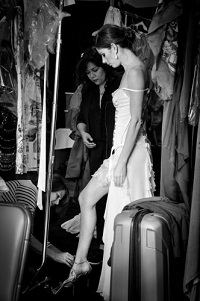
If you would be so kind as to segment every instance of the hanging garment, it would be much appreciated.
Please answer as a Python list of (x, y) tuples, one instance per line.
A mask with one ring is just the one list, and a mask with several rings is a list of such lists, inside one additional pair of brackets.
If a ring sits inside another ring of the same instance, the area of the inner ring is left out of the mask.
[(122, 26), (122, 20), (120, 10), (118, 8), (111, 6), (110, 6), (107, 12), (104, 20), (104, 24), (112, 24), (120, 26)]
[[(191, 301), (198, 301), (200, 298), (200, 235), (199, 237), (200, 229), (200, 187), (199, 183), (200, 171), (200, 120), (199, 118), (196, 140), (195, 152), (194, 169), (192, 191), (190, 199), (190, 223), (188, 244), (187, 251), (185, 266), (185, 271), (183, 283), (183, 289), (185, 294), (189, 299)], [(198, 35), (196, 31), (197, 28), (195, 20), (196, 12), (199, 11), (199, 2), (197, 6), (197, 0), (195, 5), (189, 5), (190, 10), (187, 12), (190, 17), (189, 19), (189, 23), (187, 35), (185, 61), (186, 61), (185, 72), (185, 79), (184, 83), (183, 90), (182, 100), (187, 100), (181, 112), (183, 116), (187, 118), (186, 114), (187, 112), (185, 109), (189, 102), (190, 92), (190, 88), (192, 84), (192, 76), (190, 79), (189, 75), (192, 75), (193, 69), (194, 56), (196, 43), (196, 37), (199, 36), (199, 25), (198, 28)], [(199, 16), (198, 18), (198, 25), (199, 23)]]
[[(145, 25), (143, 19), (136, 15), (137, 17), (134, 17), (135, 15), (133, 15), (132, 20), (133, 23), (127, 27), (128, 32), (130, 28), (130, 30), (134, 33), (135, 38), (133, 42), (133, 49), (136, 50), (139, 48), (140, 48), (144, 49), (140, 52), (142, 52), (144, 57), (146, 58), (150, 55), (151, 51), (150, 47), (148, 43), (147, 37), (148, 29), (150, 25), (151, 21), (149, 20), (148, 22), (146, 19), (146, 23)], [(138, 51), (136, 54), (138, 55)]]
[(189, 234), (185, 266), (184, 278), (183, 283), (183, 290), (186, 296), (188, 296), (190, 301), (198, 301), (200, 294), (200, 264), (199, 266), (200, 258), (200, 234), (199, 236), (200, 230), (200, 187), (199, 183), (200, 175), (200, 118), (198, 124), (198, 129), (196, 147), (196, 153), (194, 173), (194, 179), (192, 197), (191, 202), (190, 219)]
[(179, 102), (181, 93), (182, 81), (183, 73), (182, 75), (182, 70), (178, 72), (178, 76), (174, 87), (174, 91), (173, 98), (171, 102), (164, 101), (163, 113), (162, 132), (161, 174), (160, 185), (160, 195), (174, 201), (184, 202), (188, 210), (189, 208), (189, 162), (188, 160), (189, 156), (188, 143), (188, 129), (187, 120), (181, 121), (180, 120)]
[(131, 14), (130, 13), (131, 19), (131, 25), (127, 24), (127, 18), (126, 16), (129, 15), (129, 13), (125, 12), (125, 24), (124, 25), (129, 28), (129, 27), (137, 34), (147, 34), (148, 32), (149, 27), (151, 23), (151, 19), (147, 19), (143, 17), (136, 14)]
[(148, 30), (148, 42), (153, 53), (154, 57), (154, 63), (151, 74), (152, 81), (153, 81), (155, 86), (155, 90), (162, 100), (171, 100), (173, 94), (174, 78), (176, 69), (178, 40), (177, 41), (178, 29), (178, 19), (181, 15), (183, 10), (180, 0), (176, 0), (167, 4), (159, 5), (159, 8), (156, 12), (152, 19), (152, 21)]
[(46, 119), (46, 105), (47, 107), (46, 101), (47, 75), (48, 65), (49, 61), (47, 60), (45, 63), (44, 71), (43, 100), (42, 114), (41, 131), (41, 138), (40, 143), (41, 141), (40, 150), (39, 168), (38, 175), (38, 181), (37, 186), (38, 188), (37, 205), (41, 210), (43, 208), (42, 199), (42, 191), (46, 193), (46, 135), (47, 133), (46, 128), (47, 124)]
[(188, 115), (188, 120), (189, 124), (193, 126), (197, 126), (198, 124), (199, 117), (200, 111), (200, 53), (199, 53), (197, 58), (197, 62), (195, 66), (193, 78), (193, 82), (191, 92), (190, 101), (190, 105)]
[(4, 106), (6, 106), (16, 117), (17, 115), (17, 76), (15, 67), (15, 63), (13, 55), (13, 50), (9, 42), (4, 40), (3, 39), (1, 44), (0, 51), (0, 103)]
[(137, 33), (132, 45), (133, 50), (136, 54), (141, 60), (144, 63), (149, 74), (149, 78), (151, 78), (151, 73), (154, 60), (154, 57), (148, 42), (146, 34), (142, 33), (141, 34)]
[(148, 29), (151, 23), (151, 19), (146, 19), (135, 14), (130, 14), (132, 23), (128, 26), (126, 18), (127, 13), (125, 11), (125, 25), (128, 36), (130, 41), (132, 41), (132, 48), (134, 52), (140, 59), (145, 65), (146, 69), (149, 74), (149, 78), (151, 78), (151, 72), (154, 61), (154, 58), (153, 53), (148, 42), (148, 34), (147, 36)]
[[(188, 4), (188, 8), (187, 13), (188, 20), (183, 19), (186, 24), (185, 28), (187, 35), (186, 34), (185, 37), (182, 42), (184, 51), (183, 53), (184, 55), (182, 64), (184, 65), (184, 74), (182, 87), (180, 99), (180, 116), (181, 120), (188, 118), (188, 111), (191, 92), (193, 76), (193, 74), (195, 66), (195, 61), (194, 59), (197, 54), (196, 51), (196, 37), (199, 36), (197, 23), (197, 19), (195, 17), (196, 13), (195, 6), (191, 5)], [(181, 56), (181, 54), (179, 51), (179, 56)]]
[(11, 33), (11, 25), (13, 18), (13, 17), (16, 13), (16, 11), (19, 7), (20, 3), (16, 4), (16, 1), (14, 0), (0, 0), (0, 50), (4, 41), (5, 41), (10, 43)]
[(178, 200), (183, 201), (188, 208), (190, 207), (191, 179), (190, 175), (189, 148), (188, 121), (188, 111), (192, 81), (191, 73), (192, 73), (194, 54), (195, 26), (194, 18), (195, 10), (193, 6), (188, 5), (189, 9), (187, 13), (189, 24), (186, 21), (187, 29), (187, 34), (181, 43), (184, 45), (185, 49), (183, 60), (184, 60), (184, 65), (181, 60), (177, 69), (177, 73), (172, 102), (165, 102), (164, 106), (163, 115), (162, 142), (161, 178), (161, 195), (177, 201)]
[[(199, 100), (194, 98), (200, 96), (199, 79), (199, 63), (200, 57), (199, 59), (200, 52), (199, 54), (199, 49), (200, 41), (196, 45), (197, 39), (200, 34), (200, 28), (197, 24), (197, 20), (195, 18), (196, 12), (194, 7), (189, 13), (189, 19), (187, 29), (187, 37), (185, 49), (184, 60), (184, 68), (185, 70), (182, 90), (182, 94), (181, 101), (180, 105), (181, 119), (187, 118), (188, 114), (189, 114), (191, 114), (192, 104), (196, 106), (195, 110), (198, 115), (198, 109), (197, 108)], [(188, 107), (190, 104), (189, 113), (188, 111)], [(196, 119), (198, 123), (198, 121), (198, 117)], [(190, 115), (190, 119), (192, 116)], [(191, 119), (188, 120), (191, 121)], [(194, 114), (194, 110), (193, 111)]]
[(47, 0), (39, 1), (41, 0), (29, 1), (27, 3), (25, 17), (25, 22), (26, 30), (28, 34), (28, 41), (29, 45), (28, 48), (30, 56), (30, 63), (34, 68), (39, 69), (44, 66), (46, 60), (48, 56), (48, 52), (55, 53), (55, 39), (57, 32), (60, 20), (65, 16), (70, 16), (70, 14), (62, 12), (56, 7), (52, 1)]
[[(40, 150), (41, 133), (42, 121), (42, 114), (40, 82), (39, 78), (32, 72), (31, 72), (27, 68), (24, 77), (24, 88), (22, 96), (21, 110), (22, 112), (20, 120), (18, 120), (18, 124), (17, 131), (18, 129), (17, 144), (17, 155), (18, 155), (16, 163), (16, 173), (26, 173), (29, 171), (38, 171), (39, 166)], [(22, 161), (18, 161), (18, 157), (22, 159)], [(21, 154), (23, 155), (21, 158)]]
[(70, 100), (69, 108), (68, 113), (70, 117), (69, 119), (70, 123), (68, 125), (71, 130), (70, 138), (74, 140), (74, 143), (70, 152), (69, 158), (65, 165), (67, 165), (66, 169), (65, 178), (71, 180), (69, 179), (76, 180), (73, 195), (76, 199), (80, 192), (86, 185), (89, 181), (90, 177), (90, 171), (88, 157), (88, 153), (87, 149), (83, 143), (82, 138), (77, 128), (77, 120), (79, 115), (81, 102), (82, 102), (82, 89), (84, 85), (80, 84), (72, 96)]
[(68, 159), (66, 171), (65, 178), (70, 180), (74, 180), (76, 181), (74, 190), (73, 194), (74, 198), (77, 198), (82, 190), (86, 185), (89, 181), (91, 177), (88, 156), (88, 152), (86, 147), (83, 143), (82, 137), (80, 135), (78, 131), (77, 132), (77, 133), (72, 149), (71, 148), (69, 159)]
[(0, 28), (0, 48), (3, 40), (9, 41), (10, 37), (10, 22), (8, 21), (6, 16), (4, 14), (4, 17), (2, 11), (1, 13)]
[(26, 163), (25, 170), (30, 171), (37, 171), (38, 167), (40, 151), (41, 132), (42, 122), (42, 108), (41, 106), (42, 102), (41, 98), (40, 81), (38, 77), (33, 74), (26, 74), (26, 77), (24, 93), (24, 119), (23, 117), (24, 123), (24, 154), (27, 160)]
[(78, 131), (77, 130), (76, 126), (77, 124), (77, 119), (79, 114), (81, 101), (82, 101), (82, 90), (83, 86), (81, 83), (77, 88), (75, 92), (73, 94), (70, 100), (70, 102), (67, 114), (68, 114), (68, 118), (69, 122), (70, 123), (66, 124), (66, 127), (71, 129), (72, 132), (71, 137), (73, 140), (74, 132)]
[[(118, 8), (111, 6), (108, 9), (108, 10), (105, 17), (103, 25), (108, 24), (112, 24), (120, 26), (122, 26), (122, 18), (120, 10)], [(96, 35), (98, 32), (98, 30), (94, 32), (93, 31), (92, 36), (96, 36)]]
[(5, 107), (1, 105), (0, 106), (0, 171), (1, 173), (14, 172), (15, 170), (16, 148), (16, 136), (17, 118), (10, 110)]
[(17, 13), (13, 22), (13, 39), (12, 43), (14, 51), (15, 64), (17, 76), (17, 123), (16, 138), (17, 142), (16, 161), (16, 173), (23, 173), (23, 163), (24, 159), (23, 154), (23, 98), (22, 89), (24, 86), (24, 81), (23, 83), (24, 75), (24, 63), (23, 59), (24, 55), (24, 43), (23, 34), (22, 27), (23, 29), (22, 22), (22, 13), (21, 9), (18, 8)]

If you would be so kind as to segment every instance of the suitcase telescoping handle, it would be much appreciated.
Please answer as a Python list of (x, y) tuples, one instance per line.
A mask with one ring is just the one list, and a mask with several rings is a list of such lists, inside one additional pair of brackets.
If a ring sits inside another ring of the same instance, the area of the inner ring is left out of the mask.
[[(141, 277), (140, 272), (141, 262), (141, 258), (140, 243), (141, 245), (140, 225), (142, 220), (145, 215), (152, 212), (148, 209), (139, 209), (137, 213), (135, 214), (133, 218), (132, 229), (132, 238), (130, 241), (130, 250), (135, 250), (131, 252), (130, 253), (130, 257), (129, 261), (131, 265), (132, 264), (133, 268), (131, 269), (130, 270), (130, 274), (128, 288), (129, 286), (129, 300), (141, 300)], [(134, 282), (132, 282), (132, 279), (134, 279)]]

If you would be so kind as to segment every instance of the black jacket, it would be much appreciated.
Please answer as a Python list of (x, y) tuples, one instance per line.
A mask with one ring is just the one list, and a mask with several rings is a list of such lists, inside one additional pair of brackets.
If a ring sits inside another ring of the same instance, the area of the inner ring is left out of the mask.
[(93, 138), (97, 146), (93, 149), (89, 149), (89, 154), (90, 170), (92, 175), (96, 171), (105, 158), (109, 158), (113, 140), (113, 133), (115, 121), (115, 109), (112, 102), (112, 94), (119, 86), (121, 80), (121, 76), (118, 76), (107, 82), (105, 87), (105, 91), (102, 97), (101, 110), (99, 106), (99, 86), (94, 85), (87, 89), (82, 91), (82, 101), (80, 107), (80, 112), (77, 120), (77, 124), (81, 123), (85, 123), (87, 126), (87, 131)]

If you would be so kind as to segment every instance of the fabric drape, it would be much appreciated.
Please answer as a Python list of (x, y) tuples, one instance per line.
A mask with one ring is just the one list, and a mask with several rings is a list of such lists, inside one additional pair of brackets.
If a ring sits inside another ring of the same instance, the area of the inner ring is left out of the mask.
[(199, 120), (196, 149), (196, 156), (194, 173), (194, 177), (193, 190), (191, 204), (190, 219), (189, 234), (187, 250), (184, 276), (183, 287), (184, 293), (188, 296), (190, 301), (198, 301), (200, 294), (200, 234), (200, 187), (199, 183), (200, 175), (200, 118)]
[(189, 11), (188, 17), (187, 32), (186, 38), (181, 41), (184, 48), (179, 49), (179, 53), (183, 52), (183, 62), (181, 59), (177, 70), (176, 81), (174, 87), (173, 97), (171, 102), (165, 102), (164, 106), (163, 115), (162, 140), (161, 174), (161, 187), (160, 194), (167, 197), (172, 200), (184, 202), (188, 209), (190, 207), (189, 200), (190, 196), (189, 185), (190, 181), (189, 168), (189, 145), (188, 124), (187, 115), (189, 106), (191, 86), (192, 84), (191, 72), (193, 68), (194, 44), (194, 38), (195, 32), (193, 16), (194, 12), (194, 8)]

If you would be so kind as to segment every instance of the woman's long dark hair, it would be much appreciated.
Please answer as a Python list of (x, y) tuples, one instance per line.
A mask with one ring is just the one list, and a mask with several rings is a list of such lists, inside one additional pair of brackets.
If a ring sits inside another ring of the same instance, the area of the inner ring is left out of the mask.
[(114, 76), (120, 74), (121, 70), (117, 71), (113, 69), (113, 68), (102, 62), (102, 58), (100, 54), (97, 51), (95, 47), (91, 47), (86, 49), (84, 53), (81, 55), (81, 59), (79, 61), (76, 66), (75, 74), (76, 80), (76, 85), (84, 84), (88, 87), (92, 86), (90, 85), (95, 85), (88, 77), (86, 73), (87, 66), (89, 62), (93, 63), (95, 66), (100, 67), (106, 72), (106, 76), (107, 80), (108, 81), (112, 80)]
[[(60, 200), (59, 205), (58, 205), (51, 207), (51, 219), (54, 220), (61, 219), (65, 217), (68, 209), (70, 196), (68, 187), (67, 186), (65, 179), (62, 175), (58, 173), (54, 173), (53, 175), (52, 184), (52, 192), (56, 192), (61, 190), (65, 190), (66, 192), (65, 196)], [(43, 201), (45, 205), (46, 199), (46, 193), (43, 193)]]
[(83, 54), (82, 53), (81, 58), (79, 61), (76, 66), (75, 74), (76, 78), (76, 84), (78, 85), (86, 83), (89, 85), (91, 81), (88, 77), (86, 73), (87, 66), (89, 62), (93, 63), (95, 66), (103, 68), (105, 71), (106, 73), (107, 71), (107, 66), (104, 64), (103, 64), (101, 56), (100, 56), (95, 47), (89, 47), (91, 48), (87, 48)]
[(128, 34), (126, 30), (126, 28), (115, 25), (110, 24), (106, 24), (101, 27), (96, 36), (95, 42), (95, 46), (97, 49), (106, 48), (110, 49), (112, 43), (116, 44), (123, 48), (128, 48), (132, 50), (132, 43), (129, 39)]

